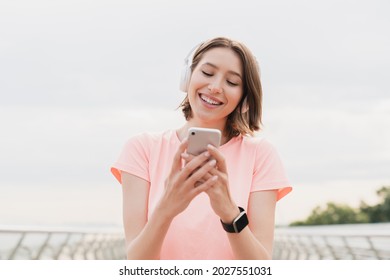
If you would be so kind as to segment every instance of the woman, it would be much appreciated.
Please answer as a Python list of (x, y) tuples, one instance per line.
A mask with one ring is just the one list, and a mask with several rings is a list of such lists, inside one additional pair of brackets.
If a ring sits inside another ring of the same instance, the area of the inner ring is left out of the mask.
[[(198, 46), (188, 64), (188, 69), (181, 87), (188, 94), (181, 105), (186, 121), (183, 127), (158, 134), (145, 133), (131, 138), (125, 146), (118, 160), (113, 166), (111, 170), (123, 187), (123, 215), (128, 259), (271, 259), (272, 253), (275, 209), (276, 201), (291, 191), (280, 160), (274, 148), (264, 139), (253, 137), (253, 133), (261, 128), (262, 94), (258, 66), (255, 58), (242, 43), (225, 38), (218, 37), (205, 42)], [(207, 151), (197, 156), (186, 154), (187, 140), (187, 132), (190, 127), (218, 128), (222, 133), (221, 146), (217, 148), (209, 146)]]

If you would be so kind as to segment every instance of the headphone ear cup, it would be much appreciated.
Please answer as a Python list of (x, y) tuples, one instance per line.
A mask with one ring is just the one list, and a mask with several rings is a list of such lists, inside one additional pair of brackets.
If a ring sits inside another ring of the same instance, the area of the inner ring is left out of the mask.
[(191, 68), (193, 61), (193, 57), (196, 49), (197, 49), (204, 43), (200, 43), (191, 50), (188, 54), (184, 61), (184, 64), (183, 69), (181, 74), (180, 87), (179, 87), (181, 91), (186, 92), (188, 91), (189, 84), (192, 72)]
[(188, 61), (186, 61), (183, 67), (181, 75), (180, 86), (180, 90), (184, 92), (187, 92), (188, 90), (189, 83), (191, 75), (191, 69), (189, 65)]

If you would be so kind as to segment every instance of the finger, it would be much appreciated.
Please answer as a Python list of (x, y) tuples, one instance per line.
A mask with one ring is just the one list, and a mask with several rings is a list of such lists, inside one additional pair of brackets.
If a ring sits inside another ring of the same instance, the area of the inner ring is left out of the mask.
[(209, 161), (200, 168), (194, 172), (192, 174), (189, 178), (188, 181), (190, 185), (194, 186), (196, 183), (196, 182), (201, 180), (211, 169), (215, 167), (216, 163), (216, 160), (212, 159), (214, 160)]
[[(184, 159), (185, 165), (189, 162), (195, 158), (195, 156), (191, 154), (185, 153), (183, 153), (181, 154), (183, 161)], [(212, 174), (208, 173), (207, 173), (203, 178), (199, 180), (199, 184), (202, 183), (203, 183), (211, 177), (213, 176)], [(214, 174), (217, 175), (219, 174)], [(191, 174), (190, 175), (191, 177)]]
[(216, 176), (221, 177), (223, 175), (221, 170), (217, 169), (218, 168), (214, 168), (210, 170), (209, 173), (210, 176)]
[(212, 176), (217, 176), (219, 181), (221, 185), (226, 185), (227, 187), (229, 183), (227, 179), (227, 174), (222, 172), (222, 171), (216, 168), (214, 168), (210, 170), (208, 174), (210, 174)]
[(193, 160), (192, 160), (185, 165), (185, 166), (181, 171), (180, 177), (182, 180), (186, 180), (195, 170), (201, 167), (204, 163), (206, 161), (209, 159), (210, 155), (208, 152), (205, 152), (193, 158)]
[[(184, 165), (185, 165), (193, 159), (195, 158), (195, 156), (191, 154), (183, 153), (181, 154), (183, 161), (184, 159)], [(208, 180), (208, 179), (212, 177), (213, 176), (209, 173), (208, 173), (200, 179), (200, 180), (195, 183), (195, 187), (196, 187), (201, 184)], [(200, 168), (201, 167), (197, 167), (195, 170), (195, 171)], [(191, 173), (188, 177), (189, 177), (193, 174)]]
[(213, 169), (212, 169), (202, 177), (200, 181), (206, 181), (212, 177), (214, 176), (212, 175), (219, 175), (217, 174), (213, 174), (211, 173)]
[(197, 181), (196, 180), (195, 186), (196, 188), (199, 184), (200, 185), (209, 179), (213, 176), (213, 175), (209, 172), (202, 177), (202, 178)]
[(217, 162), (217, 166), (220, 171), (224, 173), (227, 173), (227, 169), (225, 159), (224, 157), (217, 148), (209, 144), (207, 147), (208, 150), (210, 154)]
[(181, 156), (185, 163), (186, 164), (195, 158), (195, 156), (191, 154), (185, 152), (181, 154)]
[(181, 144), (180, 144), (178, 149), (173, 159), (172, 168), (172, 172), (178, 172), (181, 170), (182, 164), (182, 159), (181, 155), (186, 149), (188, 144), (188, 140), (186, 139), (185, 138)]
[(213, 186), (217, 181), (218, 180), (218, 176), (211, 176), (208, 180), (203, 183), (199, 185), (195, 188), (192, 189), (192, 194), (194, 197), (202, 192), (205, 192)]

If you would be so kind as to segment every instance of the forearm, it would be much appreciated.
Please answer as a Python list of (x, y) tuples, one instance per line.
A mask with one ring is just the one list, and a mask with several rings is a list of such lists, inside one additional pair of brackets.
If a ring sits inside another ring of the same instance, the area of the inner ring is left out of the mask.
[(230, 244), (233, 252), (236, 259), (241, 259), (245, 260), (252, 259), (259, 259), (266, 260), (272, 258), (272, 252), (269, 252), (254, 235), (251, 231), (248, 226), (239, 233), (227, 233)]
[(162, 246), (164, 240), (171, 223), (172, 219), (163, 216), (157, 211), (155, 211), (140, 233), (132, 240), (128, 243), (127, 250), (127, 258), (130, 259), (146, 260), (159, 259)]
[[(268, 216), (267, 222), (263, 218), (263, 227), (256, 226), (255, 220), (251, 219), (254, 224), (249, 224), (238, 233), (234, 233), (226, 232), (233, 252), (236, 259), (272, 259), (272, 247), (274, 230), (273, 229), (273, 218), (271, 221)], [(228, 224), (232, 223), (235, 219), (241, 213), (237, 206), (234, 203), (230, 208), (230, 210), (226, 209), (223, 214), (221, 220)], [(261, 233), (255, 235), (253, 231), (256, 228), (258, 232), (261, 228)]]

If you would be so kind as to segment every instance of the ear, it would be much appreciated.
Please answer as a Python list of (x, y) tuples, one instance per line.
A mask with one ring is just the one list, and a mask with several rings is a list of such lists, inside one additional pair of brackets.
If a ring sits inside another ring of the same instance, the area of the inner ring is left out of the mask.
[(242, 114), (248, 112), (249, 108), (249, 106), (247, 102), (247, 97), (245, 97), (245, 98), (242, 105), (241, 110), (241, 112)]

